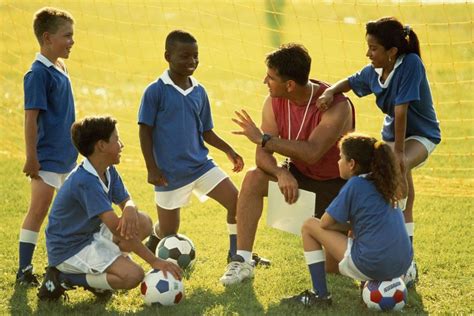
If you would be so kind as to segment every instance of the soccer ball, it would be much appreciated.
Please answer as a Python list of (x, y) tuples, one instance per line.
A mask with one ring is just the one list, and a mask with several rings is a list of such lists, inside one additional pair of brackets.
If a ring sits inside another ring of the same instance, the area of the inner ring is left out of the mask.
[(388, 311), (391, 310), (399, 311), (405, 306), (407, 298), (407, 290), (402, 278), (395, 278), (387, 281), (367, 281), (364, 286), (362, 294), (363, 299), (369, 309)]
[(183, 284), (180, 280), (176, 280), (171, 273), (167, 272), (167, 279), (161, 270), (153, 269), (147, 273), (141, 284), (140, 289), (143, 298), (146, 305), (150, 306), (153, 305), (160, 305), (166, 306), (175, 305), (181, 302), (184, 297), (184, 288)]
[(401, 276), (401, 277), (405, 284), (407, 288), (410, 288), (414, 286), (417, 280), (417, 267), (415, 262), (413, 259), (410, 266), (405, 274)]
[(192, 268), (195, 262), (196, 255), (195, 251), (195, 247), (193, 243), (189, 238), (184, 235), (180, 234), (171, 235), (164, 238), (160, 241), (156, 249), (156, 256), (164, 260), (172, 262), (180, 267), (184, 270), (188, 270)]

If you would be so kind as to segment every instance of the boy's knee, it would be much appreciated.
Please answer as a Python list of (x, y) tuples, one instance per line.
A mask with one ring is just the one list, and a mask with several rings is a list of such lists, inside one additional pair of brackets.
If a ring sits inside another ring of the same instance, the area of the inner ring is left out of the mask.
[(140, 211), (139, 214), (139, 236), (141, 240), (142, 240), (149, 236), (152, 232), (153, 227), (153, 223), (151, 217), (147, 214)]
[(144, 278), (145, 274), (143, 269), (137, 265), (135, 267), (130, 269), (126, 274), (124, 277), (123, 282), (124, 289), (132, 289), (138, 286)]
[(307, 219), (306, 219), (303, 224), (301, 230), (302, 234), (306, 234), (310, 232), (314, 232), (316, 230), (320, 227), (320, 223), (319, 219), (312, 217)]

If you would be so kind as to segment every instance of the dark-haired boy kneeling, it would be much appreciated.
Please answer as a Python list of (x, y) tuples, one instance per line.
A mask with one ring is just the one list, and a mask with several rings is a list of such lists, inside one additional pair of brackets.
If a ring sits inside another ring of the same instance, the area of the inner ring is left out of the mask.
[[(74, 145), (85, 158), (81, 164), (73, 170), (59, 191), (51, 209), (48, 226), (46, 230), (46, 241), (49, 264), (44, 280), (37, 295), (42, 300), (57, 300), (68, 290), (80, 285), (100, 298), (110, 298), (113, 289), (131, 289), (139, 285), (144, 277), (144, 270), (128, 256), (126, 252), (134, 252), (153, 267), (171, 273), (180, 280), (182, 271), (175, 265), (157, 258), (140, 242), (151, 233), (152, 222), (148, 215), (138, 211), (114, 165), (119, 164), (123, 146), (116, 127), (116, 120), (110, 117), (89, 117), (73, 124), (71, 131)], [(112, 203), (117, 204), (123, 212), (121, 218), (113, 211)]]

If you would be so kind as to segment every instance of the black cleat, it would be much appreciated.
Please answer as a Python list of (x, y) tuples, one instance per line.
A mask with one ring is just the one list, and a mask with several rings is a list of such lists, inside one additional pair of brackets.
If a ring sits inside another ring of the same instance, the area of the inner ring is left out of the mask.
[(85, 286), (84, 289), (90, 292), (95, 295), (96, 298), (101, 301), (107, 301), (112, 297), (114, 292), (113, 290), (103, 289), (99, 289), (88, 286)]
[[(255, 267), (259, 265), (263, 267), (268, 267), (271, 265), (271, 261), (269, 259), (261, 257), (259, 257), (257, 253), (252, 253), (252, 259), (254, 268)], [(232, 257), (230, 253), (231, 252), (228, 252), (227, 261), (227, 263), (230, 263), (232, 261)]]
[(256, 267), (257, 266), (268, 267), (271, 265), (271, 261), (269, 259), (258, 256), (258, 254), (256, 253), (252, 253), (252, 259), (254, 262)]
[(148, 238), (148, 239), (145, 244), (146, 247), (154, 254), (155, 254), (157, 246), (161, 239), (154, 235), (150, 235)]
[(16, 277), (16, 283), (22, 285), (33, 287), (38, 287), (40, 284), (35, 274), (33, 274), (33, 268), (32, 264), (18, 270)]
[(47, 267), (43, 282), (41, 286), (38, 291), (37, 295), (40, 300), (45, 301), (54, 301), (58, 300), (62, 296), (67, 298), (67, 294), (64, 292), (67, 290), (73, 289), (73, 287), (68, 285), (66, 282), (60, 282), (59, 277), (59, 271), (54, 267)]
[(294, 296), (282, 299), (281, 302), (285, 304), (298, 305), (302, 306), (306, 308), (326, 308), (332, 304), (332, 296), (328, 293), (325, 297), (320, 297), (315, 293), (311, 290), (305, 290), (299, 294)]

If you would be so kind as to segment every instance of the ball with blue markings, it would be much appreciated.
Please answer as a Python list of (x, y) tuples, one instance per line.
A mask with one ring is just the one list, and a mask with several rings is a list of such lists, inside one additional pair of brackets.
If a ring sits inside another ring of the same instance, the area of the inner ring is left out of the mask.
[(165, 277), (163, 271), (154, 269), (148, 272), (141, 284), (140, 289), (143, 298), (146, 305), (170, 306), (179, 304), (184, 298), (184, 287), (182, 281), (175, 279), (171, 273), (167, 273), (167, 277)]
[(405, 306), (407, 299), (407, 289), (404, 282), (401, 278), (396, 278), (386, 281), (369, 281), (365, 283), (362, 294), (364, 301), (369, 309), (384, 311), (399, 311)]

